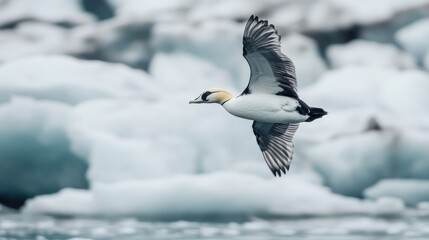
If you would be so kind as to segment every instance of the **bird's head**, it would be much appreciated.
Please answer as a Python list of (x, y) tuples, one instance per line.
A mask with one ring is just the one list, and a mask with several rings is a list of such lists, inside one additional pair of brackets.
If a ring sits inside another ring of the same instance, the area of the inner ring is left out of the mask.
[(232, 94), (230, 93), (225, 90), (216, 88), (213, 88), (206, 91), (199, 95), (196, 99), (189, 101), (190, 105), (192, 103), (218, 103), (222, 105), (226, 102), (232, 98)]

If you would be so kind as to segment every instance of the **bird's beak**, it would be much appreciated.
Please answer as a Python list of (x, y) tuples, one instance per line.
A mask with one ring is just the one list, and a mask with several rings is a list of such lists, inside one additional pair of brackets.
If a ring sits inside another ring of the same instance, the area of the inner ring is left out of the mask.
[(196, 99), (192, 100), (189, 101), (189, 104), (193, 104), (202, 103), (206, 102), (202, 100), (201, 96), (197, 97)]
[(190, 100), (189, 103), (190, 104), (204, 103), (205, 102), (199, 99), (194, 99), (196, 100)]

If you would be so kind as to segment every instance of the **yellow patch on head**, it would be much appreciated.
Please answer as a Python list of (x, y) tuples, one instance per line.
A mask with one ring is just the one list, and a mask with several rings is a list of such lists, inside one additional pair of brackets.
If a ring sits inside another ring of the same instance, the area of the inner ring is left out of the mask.
[(213, 88), (208, 91), (213, 92), (212, 95), (215, 99), (217, 103), (222, 104), (231, 99), (233, 95), (225, 90), (218, 88)]

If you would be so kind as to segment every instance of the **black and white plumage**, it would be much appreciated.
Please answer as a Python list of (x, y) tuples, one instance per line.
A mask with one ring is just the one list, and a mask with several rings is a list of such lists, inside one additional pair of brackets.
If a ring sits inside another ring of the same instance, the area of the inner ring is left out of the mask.
[(252, 127), (257, 140), (257, 142), (262, 152), (264, 158), (267, 164), (275, 176), (276, 174), (281, 177), (281, 172), (286, 173), (286, 170), (289, 170), (293, 154), (293, 144), (292, 139), (299, 125), (298, 123), (285, 124), (273, 123), (268, 123), (258, 122), (254, 121)]
[(290, 59), (281, 52), (280, 36), (274, 26), (267, 21), (258, 19), (258, 17), (251, 16), (247, 22), (243, 36), (243, 55), (249, 64), (251, 71), (249, 82), (242, 94), (234, 98), (230, 93), (221, 89), (210, 89), (189, 103), (220, 103), (230, 114), (247, 119), (254, 120), (252, 127), (264, 159), (274, 175), (280, 176), (289, 169), (293, 155), (293, 137), (298, 128), (300, 122), (310, 122), (327, 114), (323, 109), (310, 107), (297, 96), (297, 83), (294, 65)]
[(260, 20), (252, 15), (249, 19), (246, 25), (243, 36), (243, 55), (249, 64), (251, 71), (251, 75), (248, 85), (242, 94), (257, 93), (266, 93), (298, 98), (297, 92), (297, 84), (294, 65), (290, 59), (281, 52), (281, 47), (280, 42), (281, 38), (274, 26), (272, 24), (268, 24), (268, 21)]

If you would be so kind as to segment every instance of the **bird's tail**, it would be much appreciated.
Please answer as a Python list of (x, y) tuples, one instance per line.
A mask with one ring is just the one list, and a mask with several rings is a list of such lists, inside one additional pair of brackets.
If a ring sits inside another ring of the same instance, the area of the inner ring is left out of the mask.
[(307, 122), (311, 122), (316, 119), (323, 117), (325, 115), (327, 115), (327, 113), (324, 109), (320, 108), (311, 107), (309, 113), (308, 112), (309, 118), (305, 121)]

